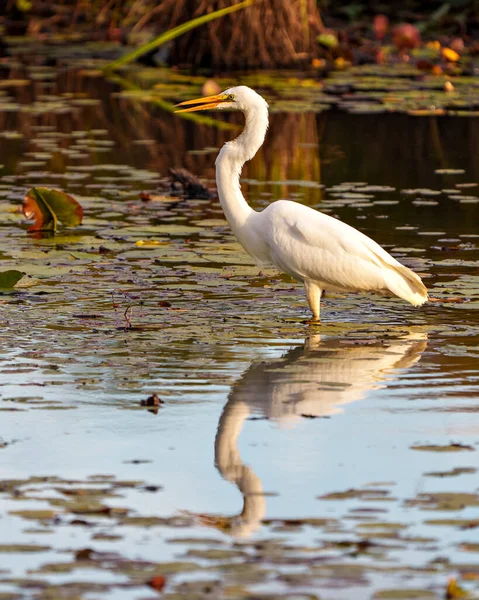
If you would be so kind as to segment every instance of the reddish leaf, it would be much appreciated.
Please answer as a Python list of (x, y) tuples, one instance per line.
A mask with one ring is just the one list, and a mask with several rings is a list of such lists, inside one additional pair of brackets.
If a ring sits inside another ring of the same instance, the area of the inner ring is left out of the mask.
[(155, 576), (147, 582), (148, 585), (158, 591), (162, 591), (166, 583), (166, 578), (162, 576)]
[(458, 37), (453, 39), (449, 45), (450, 48), (460, 54), (464, 51), (465, 47), (464, 40)]
[(416, 66), (419, 70), (428, 71), (432, 71), (432, 70), (435, 65), (430, 60), (424, 59), (420, 59), (416, 62)]
[(414, 25), (406, 23), (403, 23), (396, 26), (393, 31), (393, 44), (400, 50), (412, 49), (418, 47), (421, 41), (421, 35), (419, 29)]
[(23, 206), (23, 212), (26, 217), (34, 219), (34, 223), (27, 231), (49, 230), (56, 231), (57, 224), (58, 220), (67, 226), (75, 226), (81, 223), (83, 216), (83, 210), (79, 203), (71, 196), (62, 191), (54, 189), (35, 187), (29, 190), (26, 195)]
[(383, 40), (388, 30), (389, 26), (389, 21), (387, 16), (383, 14), (379, 14), (374, 16), (373, 23), (373, 27), (375, 36), (377, 40)]
[(29, 191), (25, 197), (22, 209), (24, 214), (27, 219), (34, 219), (34, 224), (28, 228), (28, 232), (43, 230), (56, 230), (56, 222), (55, 217), (50, 210), (48, 206), (44, 203), (42, 199), (31, 193), (34, 189)]

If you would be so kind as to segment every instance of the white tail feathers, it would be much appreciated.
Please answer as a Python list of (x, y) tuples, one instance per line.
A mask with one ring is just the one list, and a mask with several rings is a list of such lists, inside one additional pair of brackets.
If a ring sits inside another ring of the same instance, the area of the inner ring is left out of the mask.
[(428, 296), (427, 289), (418, 275), (406, 267), (402, 265), (397, 266), (387, 265), (389, 267), (385, 272), (384, 277), (387, 288), (395, 295), (407, 301), (415, 306), (420, 306), (428, 300)]

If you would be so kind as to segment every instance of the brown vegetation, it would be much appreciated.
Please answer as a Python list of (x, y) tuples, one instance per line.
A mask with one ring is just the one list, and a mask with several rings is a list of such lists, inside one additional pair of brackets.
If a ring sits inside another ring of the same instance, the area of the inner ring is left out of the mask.
[[(218, 68), (242, 68), (294, 66), (310, 58), (317, 35), (322, 29), (321, 19), (316, 0), (257, 0), (253, 6), (210, 23), (183, 36), (173, 43), (169, 59), (169, 63)], [(141, 0), (111, 2), (104, 0), (65, 0), (58, 2), (47, 3), (41, 0), (33, 0), (20, 5), (25, 9), (19, 10), (17, 1), (9, 0), (1, 13), (5, 15), (7, 34), (20, 35), (27, 34), (44, 36), (54, 32), (82, 32), (87, 25), (90, 37), (107, 39), (124, 43), (137, 39), (141, 31), (156, 34), (169, 30), (196, 17), (240, 3), (241, 0), (162, 0), (156, 4), (151, 5)]]
[[(172, 48), (171, 59), (172, 64), (186, 64), (194, 66), (208, 66), (216, 68), (264, 68), (292, 66), (310, 58), (311, 53), (316, 44), (315, 40), (322, 27), (321, 19), (315, 0), (259, 0), (252, 6), (232, 15), (211, 23), (178, 39)], [(164, 0), (160, 6), (165, 22), (173, 26), (205, 13), (239, 3), (240, 0)]]
[[(474, 55), (479, 54), (479, 6), (477, 2), (432, 0), (427, 3), (411, 0), (378, 4), (367, 0), (329, 2), (325, 0), (256, 0), (253, 5), (203, 25), (181, 36), (162, 48), (160, 60), (175, 66), (222, 70), (262, 68), (295, 68), (310, 64), (315, 68), (340, 68), (353, 64), (390, 62), (391, 50), (403, 59), (429, 41), (437, 42), (442, 47), (454, 51), (453, 58), (443, 57), (446, 61), (456, 63), (463, 54)], [(8, 0), (0, 5), (0, 23), (7, 35), (26, 35), (48, 42), (52, 35), (60, 34), (66, 43), (70, 39), (87, 41), (105, 40), (127, 46), (138, 46), (175, 27), (218, 10), (240, 4), (240, 0), (116, 0)], [(159, 58), (155, 48), (141, 58), (142, 62), (155, 67)], [(429, 58), (418, 66), (423, 70), (432, 70), (438, 63)]]

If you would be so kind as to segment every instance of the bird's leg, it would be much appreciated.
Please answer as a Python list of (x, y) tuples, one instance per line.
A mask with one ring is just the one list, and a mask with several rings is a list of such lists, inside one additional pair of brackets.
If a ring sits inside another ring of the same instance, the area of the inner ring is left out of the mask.
[(312, 312), (312, 317), (311, 322), (320, 322), (320, 303), (322, 292), (322, 290), (315, 282), (306, 280), (304, 283), (305, 287), (306, 294), (309, 305)]

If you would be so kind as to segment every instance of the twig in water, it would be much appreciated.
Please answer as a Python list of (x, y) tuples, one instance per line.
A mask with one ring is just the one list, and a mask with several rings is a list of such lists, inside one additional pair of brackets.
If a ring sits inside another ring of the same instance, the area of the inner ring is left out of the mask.
[(132, 328), (131, 320), (132, 316), (133, 305), (129, 305), (126, 309), (124, 313), (124, 317), (126, 322), (125, 329), (126, 330), (130, 328)]

